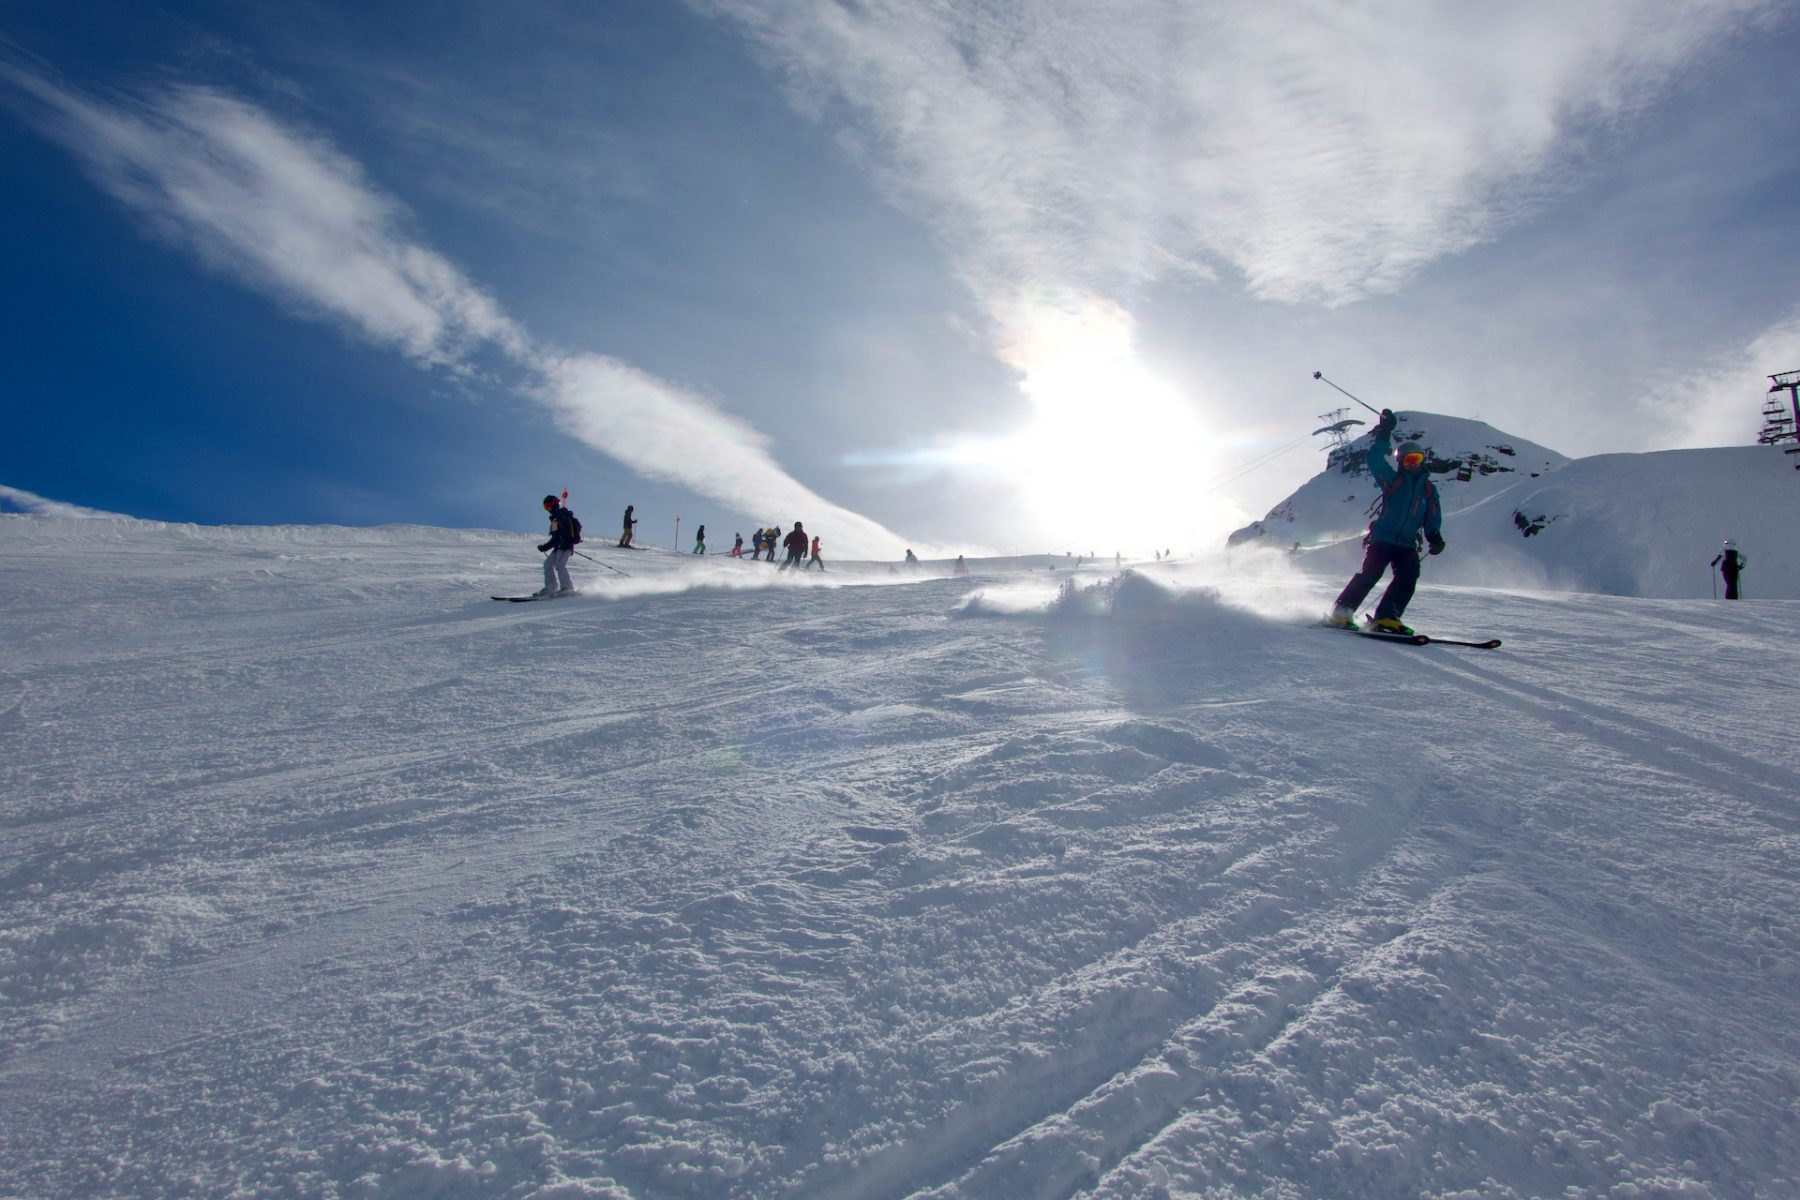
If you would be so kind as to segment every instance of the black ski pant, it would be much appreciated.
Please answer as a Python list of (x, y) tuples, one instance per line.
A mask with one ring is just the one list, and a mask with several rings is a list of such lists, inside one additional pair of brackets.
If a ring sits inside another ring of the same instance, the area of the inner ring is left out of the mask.
[(1739, 600), (1738, 574), (1733, 573), (1724, 575), (1725, 585), (1725, 600)]
[(1361, 569), (1346, 585), (1336, 602), (1338, 606), (1354, 610), (1364, 601), (1384, 572), (1391, 566), (1393, 577), (1376, 610), (1376, 619), (1399, 619), (1413, 596), (1420, 574), (1420, 559), (1416, 548), (1371, 539)]
[(784, 571), (790, 567), (803, 567), (803, 558), (805, 551), (801, 549), (789, 549), (787, 558), (781, 565), (779, 569)]

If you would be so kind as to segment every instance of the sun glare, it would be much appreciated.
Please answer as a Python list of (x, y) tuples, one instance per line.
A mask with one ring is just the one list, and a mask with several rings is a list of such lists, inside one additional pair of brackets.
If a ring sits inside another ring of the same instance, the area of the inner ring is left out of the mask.
[(1008, 462), (1030, 507), (1054, 542), (1105, 553), (1191, 545), (1198, 534), (1211, 534), (1222, 522), (1204, 508), (1199, 494), (1217, 452), (1192, 403), (1144, 366), (1136, 352), (1131, 317), (1116, 306), (1088, 299), (1076, 306), (1035, 304), (1012, 328), (1018, 332), (1006, 349), (1007, 358), (1023, 372), (1022, 389), (1035, 407), (1031, 424), (1012, 439)]

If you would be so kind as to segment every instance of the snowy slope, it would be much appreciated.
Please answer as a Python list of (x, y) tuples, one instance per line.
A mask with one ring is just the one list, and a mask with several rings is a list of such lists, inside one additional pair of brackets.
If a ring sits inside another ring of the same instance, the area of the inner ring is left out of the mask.
[(1716, 595), (1719, 576), (1711, 564), (1726, 537), (1734, 537), (1750, 560), (1741, 578), (1744, 597), (1800, 598), (1800, 471), (1775, 447), (1746, 446), (1639, 454), (1612, 454), (1577, 460), (1552, 475), (1521, 483), (1481, 504), (1446, 518), (1446, 537), (1456, 536), (1459, 553), (1442, 557), (1443, 581), (1538, 580), (1546, 588), (1665, 598), (1698, 598)]
[(780, 575), (765, 565), (589, 548), (631, 578), (576, 560), (583, 597), (514, 607), (484, 598), (535, 584), (530, 537), (415, 529), (221, 529), (0, 517), (0, 1195), (175, 1197), (1778, 1197), (1800, 1192), (1800, 752), (1767, 717), (1786, 708), (1800, 607), (1424, 589), (1416, 607), (1438, 625), (1505, 636), (1498, 652), (1399, 647), (1306, 627), (1322, 588), (1276, 561), (1219, 574), (1152, 565), (1129, 577), (988, 571), (968, 579)]
[[(1441, 582), (1663, 598), (1709, 598), (1718, 592), (1718, 575), (1710, 565), (1726, 537), (1735, 538), (1750, 561), (1742, 581), (1744, 597), (1800, 598), (1800, 473), (1778, 447), (1752, 446), (1597, 456), (1573, 461), (1490, 431), (1494, 441), (1515, 451), (1506, 470), (1460, 482), (1453, 473), (1433, 472), (1445, 510), (1444, 536), (1452, 549), (1427, 566), (1427, 577)], [(1365, 508), (1377, 489), (1367, 474), (1348, 476), (1331, 467), (1302, 486), (1267, 518), (1232, 535), (1239, 548), (1304, 546), (1298, 558), (1321, 573), (1350, 572), (1360, 560)], [(1453, 447), (1471, 447), (1466, 423), (1412, 413), (1408, 419), (1451, 431)], [(1367, 451), (1366, 437), (1357, 443), (1356, 463)], [(1468, 449), (1448, 455), (1467, 462)]]

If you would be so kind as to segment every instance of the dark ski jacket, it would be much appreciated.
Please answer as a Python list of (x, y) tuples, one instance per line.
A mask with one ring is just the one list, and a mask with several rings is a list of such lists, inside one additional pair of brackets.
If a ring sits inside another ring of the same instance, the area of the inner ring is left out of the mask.
[(1439, 534), (1442, 516), (1438, 495), (1425, 467), (1411, 473), (1400, 470), (1389, 459), (1391, 435), (1378, 431), (1367, 452), (1367, 461), (1370, 471), (1382, 488), (1381, 508), (1370, 527), (1370, 535), (1373, 540), (1414, 549), (1421, 530), (1429, 537)]
[(1728, 579), (1735, 579), (1743, 568), (1746, 560), (1736, 549), (1725, 551), (1713, 560), (1712, 564), (1720, 567), (1722, 575)]
[(538, 548), (542, 551), (555, 550), (573, 551), (575, 545), (574, 538), (573, 514), (570, 510), (560, 505), (549, 512), (549, 540)]
[(808, 546), (808, 536), (801, 530), (796, 529), (785, 536), (782, 543), (792, 554), (803, 554)]

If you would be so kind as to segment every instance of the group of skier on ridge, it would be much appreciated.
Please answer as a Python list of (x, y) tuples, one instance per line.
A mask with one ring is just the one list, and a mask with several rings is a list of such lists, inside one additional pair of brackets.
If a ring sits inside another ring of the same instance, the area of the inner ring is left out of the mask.
[[(1415, 632), (1400, 620), (1416, 589), (1421, 569), (1421, 546), (1432, 556), (1444, 552), (1441, 501), (1429, 474), (1427, 450), (1416, 440), (1402, 443), (1393, 462), (1388, 458), (1399, 417), (1390, 409), (1381, 410), (1366, 456), (1367, 466), (1382, 490), (1373, 507), (1374, 517), (1363, 540), (1366, 549), (1361, 568), (1344, 586), (1324, 622), (1330, 626), (1356, 630), (1356, 611), (1386, 572), (1393, 577), (1363, 631), (1408, 637)], [(566, 565), (580, 539), (580, 523), (555, 494), (545, 496), (542, 504), (549, 518), (549, 539), (537, 548), (545, 554), (544, 587), (534, 598), (577, 594)], [(798, 520), (784, 537), (778, 526), (757, 529), (752, 536), (752, 560), (775, 562), (778, 544), (787, 554), (779, 569), (824, 567), (819, 536), (809, 537)], [(1739, 577), (1748, 560), (1729, 537), (1710, 565), (1719, 568), (1726, 584), (1726, 600), (1739, 599)], [(619, 548), (632, 548), (635, 505), (625, 508)], [(697, 531), (693, 555), (706, 554), (704, 524)], [(742, 559), (744, 538), (737, 533), (730, 556)], [(910, 549), (905, 553), (908, 567), (916, 570), (918, 560)], [(956, 575), (968, 570), (959, 554)]]
[[(818, 535), (810, 538), (810, 558), (806, 557), (809, 550), (808, 537), (801, 522), (796, 521), (792, 530), (784, 538), (778, 526), (757, 529), (752, 536), (752, 560), (758, 560), (766, 550), (768, 562), (775, 563), (777, 545), (786, 550), (786, 557), (780, 569), (785, 570), (799, 565), (804, 569), (810, 569), (816, 564), (822, 573), (826, 568), (821, 556), (822, 544)], [(733, 554), (741, 558), (742, 538), (739, 534)]]
[[(549, 598), (579, 594), (570, 577), (567, 564), (581, 538), (581, 524), (559, 496), (552, 494), (544, 496), (542, 505), (549, 518), (549, 538), (537, 547), (544, 555), (544, 587), (530, 598)], [(784, 571), (792, 567), (825, 571), (820, 536), (811, 536), (810, 542), (801, 522), (796, 521), (792, 530), (783, 538), (778, 527), (757, 530), (753, 536), (753, 559), (759, 558), (766, 548), (769, 562), (774, 563), (777, 544), (786, 549), (786, 558), (780, 569)], [(633, 528), (638, 522), (633, 504), (624, 509), (619, 548), (633, 548)], [(699, 525), (692, 554), (706, 554), (705, 526)], [(741, 534), (736, 534), (730, 556), (741, 559), (744, 540)]]

